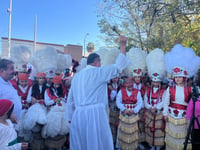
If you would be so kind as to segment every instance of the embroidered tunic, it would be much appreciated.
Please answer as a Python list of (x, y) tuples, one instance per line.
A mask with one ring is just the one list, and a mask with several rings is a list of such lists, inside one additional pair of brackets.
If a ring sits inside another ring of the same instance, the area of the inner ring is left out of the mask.
[(164, 106), (163, 115), (166, 116), (168, 115), (168, 122), (167, 122), (165, 131), (166, 133), (165, 141), (166, 143), (166, 147), (171, 149), (178, 150), (182, 150), (184, 145), (182, 144), (184, 143), (187, 131), (186, 111), (188, 103), (189, 98), (190, 100), (191, 94), (191, 87), (182, 87), (175, 85), (177, 86), (171, 86), (167, 89), (164, 102)]
[[(143, 106), (143, 102), (142, 99), (141, 94), (138, 90), (134, 89), (134, 90), (130, 92), (125, 88), (121, 88), (117, 96), (117, 100), (116, 101), (117, 105), (121, 112), (120, 117), (119, 116), (120, 121), (118, 129), (118, 133), (116, 145), (117, 147), (119, 146), (123, 149), (128, 149), (133, 150), (131, 149), (136, 149), (138, 145), (138, 116), (137, 114)], [(126, 110), (131, 110), (135, 113), (130, 116), (123, 114), (123, 110), (124, 112)]]
[(22, 109), (28, 109), (28, 104), (27, 100), (29, 91), (30, 91), (31, 87), (30, 85), (25, 86), (27, 87), (23, 87), (19, 85), (16, 87), (16, 88), (18, 95), (21, 97)]

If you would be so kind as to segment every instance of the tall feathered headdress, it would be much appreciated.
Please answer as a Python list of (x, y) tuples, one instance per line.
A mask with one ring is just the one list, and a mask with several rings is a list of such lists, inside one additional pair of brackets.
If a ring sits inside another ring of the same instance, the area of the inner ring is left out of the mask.
[(108, 50), (107, 48), (101, 48), (98, 50), (93, 52), (99, 55), (101, 60), (101, 64), (103, 67), (103, 64), (105, 57), (104, 58), (105, 54), (109, 51)]
[(46, 74), (47, 76), (47, 77), (51, 78), (55, 76), (55, 72), (57, 68), (57, 54), (58, 56), (56, 49), (52, 47), (45, 47), (44, 49), (38, 50), (35, 52), (32, 58), (31, 63), (37, 70), (38, 72), (42, 72)]
[(128, 77), (142, 76), (145, 70), (146, 66), (146, 53), (142, 50), (138, 48), (131, 48), (127, 54), (127, 56), (131, 63), (129, 65), (125, 71), (125, 75), (126, 73)]
[(58, 54), (57, 59), (57, 73), (59, 73), (63, 72), (66, 68), (70, 68), (70, 67), (72, 64), (72, 59), (71, 55), (65, 54)]
[(104, 58), (102, 64), (102, 66), (111, 65), (111, 64), (115, 64), (116, 59), (120, 52), (120, 50), (116, 48), (114, 48), (109, 50), (105, 53)]
[(153, 50), (147, 55), (146, 59), (148, 74), (150, 78), (151, 76), (152, 81), (162, 81), (166, 75), (166, 71), (164, 57), (164, 52), (160, 49), (157, 48)]
[(14, 61), (15, 70), (21, 72), (26, 72), (27, 70), (27, 65), (31, 56), (31, 52), (29, 48), (27, 46), (21, 45), (19, 46), (13, 47), (11, 50), (11, 55), (10, 59), (13, 61)]
[(186, 77), (193, 77), (197, 72), (200, 67), (200, 59), (195, 53), (193, 50), (194, 49), (183, 47), (182, 45), (178, 44), (174, 46), (171, 51), (165, 54), (165, 60), (167, 71), (167, 72), (171, 74), (175, 77), (177, 76)]

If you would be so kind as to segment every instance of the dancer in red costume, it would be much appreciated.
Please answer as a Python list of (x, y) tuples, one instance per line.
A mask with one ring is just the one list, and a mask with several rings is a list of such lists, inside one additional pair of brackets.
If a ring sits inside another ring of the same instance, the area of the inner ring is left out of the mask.
[(145, 123), (145, 127), (146, 139), (147, 143), (151, 146), (151, 150), (160, 150), (161, 147), (164, 146), (165, 124), (162, 113), (163, 107), (163, 100), (165, 89), (161, 88), (161, 82), (164, 78), (166, 74), (165, 64), (164, 59), (164, 52), (160, 49), (154, 49), (154, 50), (150, 52), (147, 56), (146, 60), (147, 64), (148, 74), (151, 79), (151, 86), (147, 88), (147, 90), (144, 97), (144, 104), (146, 109), (145, 116), (146, 116)]

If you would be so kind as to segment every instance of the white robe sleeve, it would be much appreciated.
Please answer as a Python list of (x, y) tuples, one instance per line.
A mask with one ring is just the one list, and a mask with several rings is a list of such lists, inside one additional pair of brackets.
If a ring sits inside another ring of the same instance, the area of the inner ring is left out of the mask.
[(27, 99), (27, 103), (31, 103), (32, 99), (31, 95), (32, 93), (32, 87), (31, 87), (28, 92)]
[(137, 99), (137, 103), (135, 108), (134, 109), (134, 113), (138, 113), (143, 106), (143, 103), (141, 94), (138, 90)]
[(67, 113), (65, 115), (67, 120), (70, 121), (72, 120), (73, 113), (75, 109), (75, 107), (73, 97), (73, 89), (72, 91), (73, 83), (71, 87), (72, 88), (70, 88), (68, 96), (66, 105), (66, 109), (65, 113)]
[(53, 100), (48, 96), (47, 91), (48, 90), (45, 90), (44, 99), (45, 104), (48, 106), (53, 105), (55, 103), (54, 100)]
[(121, 90), (120, 90), (117, 95), (116, 100), (116, 104), (118, 108), (122, 111), (124, 111), (126, 109), (122, 102), (122, 95)]
[(128, 66), (129, 62), (128, 58), (124, 55), (125, 54), (120, 53), (117, 58), (115, 64), (102, 67), (100, 67), (98, 68), (100, 72), (99, 73), (100, 76), (97, 78), (99, 79), (103, 82), (107, 81), (105, 82), (107, 82), (116, 77), (119, 76), (119, 72), (120, 73)]
[(168, 115), (168, 108), (170, 101), (169, 88), (169, 86), (167, 90), (166, 90), (164, 95), (163, 96), (164, 100), (163, 98), (163, 115), (166, 116)]
[(150, 109), (152, 107), (148, 102), (147, 91), (144, 96), (144, 104), (146, 109)]

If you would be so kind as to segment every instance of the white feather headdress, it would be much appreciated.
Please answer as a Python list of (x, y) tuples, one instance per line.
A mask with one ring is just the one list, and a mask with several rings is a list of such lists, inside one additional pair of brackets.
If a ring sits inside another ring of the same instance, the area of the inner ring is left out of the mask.
[(120, 50), (116, 48), (114, 48), (109, 50), (108, 49), (107, 54), (106, 52), (102, 63), (103, 66), (114, 64), (115, 64), (116, 59), (120, 52)]
[(152, 81), (162, 81), (166, 75), (166, 71), (164, 57), (164, 52), (160, 49), (157, 48), (153, 50), (147, 55), (146, 59), (148, 74), (150, 78), (151, 76)]
[(200, 59), (195, 53), (193, 50), (194, 49), (183, 47), (182, 45), (178, 44), (174, 46), (171, 51), (165, 54), (165, 60), (167, 71), (167, 72), (171, 74), (175, 77), (175, 76), (190, 77), (194, 76), (197, 72), (200, 67)]
[(19, 46), (13, 47), (11, 50), (11, 54), (10, 58), (13, 62), (14, 61), (15, 70), (18, 71), (23, 72), (27, 71), (27, 65), (31, 56), (31, 52), (29, 48), (27, 46), (21, 45)]
[(72, 64), (72, 59), (71, 55), (58, 54), (57, 59), (57, 72), (59, 73), (63, 72), (66, 68), (69, 68)]
[(105, 54), (109, 51), (108, 50), (107, 48), (100, 48), (98, 51), (94, 51), (94, 53), (98, 54), (100, 56), (101, 62), (102, 67), (103, 66), (105, 57), (104, 58)]
[(57, 54), (58, 56), (56, 49), (52, 47), (46, 47), (46, 48), (39, 50), (36, 51), (33, 56), (31, 62), (32, 65), (36, 68), (38, 72), (42, 72), (46, 73), (47, 77), (49, 73), (50, 78), (51, 77), (55, 75), (55, 72), (57, 68)]
[(146, 66), (146, 53), (142, 50), (138, 48), (131, 48), (127, 54), (127, 56), (131, 63), (129, 65), (125, 71), (125, 74), (129, 77), (138, 76), (142, 76), (145, 70)]

